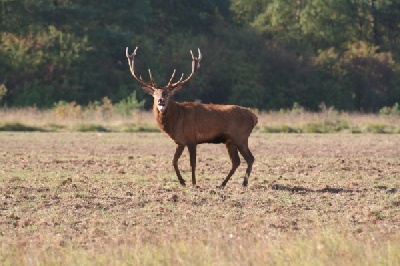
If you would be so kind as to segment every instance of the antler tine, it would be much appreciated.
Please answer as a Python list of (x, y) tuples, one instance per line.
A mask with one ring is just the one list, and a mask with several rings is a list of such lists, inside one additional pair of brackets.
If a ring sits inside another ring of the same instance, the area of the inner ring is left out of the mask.
[(128, 53), (129, 48), (127, 46), (126, 48), (126, 57), (129, 58), (130, 58), (129, 51)]
[(152, 85), (153, 86), (157, 86), (155, 82), (150, 69), (148, 69), (149, 74)]
[(135, 56), (136, 54), (136, 52), (138, 48), (138, 45), (130, 56), (128, 50), (130, 48), (126, 47), (126, 57), (131, 58)]
[(168, 83), (167, 87), (173, 88), (174, 86), (174, 84), (176, 84), (182, 81), (184, 74), (183, 72), (180, 78), (177, 82), (171, 84), (172, 81), (174, 77), (176, 70), (175, 68), (174, 71)]
[(190, 50), (190, 53), (192, 57), (192, 71), (190, 75), (184, 80), (182, 82), (183, 77), (183, 73), (179, 81), (176, 82), (171, 84), (169, 82), (168, 85), (170, 88), (181, 87), (190, 80), (192, 79), (196, 71), (200, 66), (200, 62), (202, 58), (202, 55), (199, 48), (198, 49), (198, 54), (199, 54), (197, 58), (194, 56), (192, 50)]
[(184, 73), (182, 73), (182, 74), (178, 82), (179, 82), (183, 79), (184, 75)]
[(198, 60), (200, 61), (202, 59), (202, 55), (199, 48), (198, 49), (198, 55), (199, 53)]
[(170, 79), (167, 86), (171, 86), (170, 85), (173, 79), (176, 72), (176, 70), (175, 68)]
[(138, 47), (136, 47), (132, 54), (129, 54), (128, 50), (129, 50), (127, 46), (126, 49), (126, 55), (132, 76), (142, 85), (149, 88), (156, 87), (156, 83), (155, 83), (149, 68), (149, 72), (151, 83), (151, 84), (144, 81), (141, 76), (138, 77), (135, 72), (134, 67), (134, 58), (136, 55), (136, 54)]

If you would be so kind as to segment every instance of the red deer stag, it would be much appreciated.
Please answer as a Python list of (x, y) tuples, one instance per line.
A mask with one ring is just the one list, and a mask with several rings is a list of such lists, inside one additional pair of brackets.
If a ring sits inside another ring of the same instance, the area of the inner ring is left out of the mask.
[(158, 126), (163, 131), (170, 136), (177, 145), (173, 161), (173, 165), (177, 176), (181, 185), (185, 185), (185, 181), (182, 176), (178, 167), (178, 161), (186, 146), (188, 147), (192, 174), (192, 184), (196, 187), (196, 178), (195, 174), (196, 162), (196, 148), (197, 144), (208, 143), (225, 143), (232, 165), (231, 169), (226, 177), (219, 187), (223, 188), (225, 186), (240, 164), (239, 151), (246, 161), (248, 166), (244, 177), (243, 186), (247, 186), (249, 177), (252, 169), (254, 158), (248, 147), (248, 139), (254, 127), (257, 123), (258, 119), (256, 115), (248, 109), (240, 106), (232, 105), (226, 105), (204, 104), (193, 102), (176, 102), (171, 99), (171, 96), (176, 93), (188, 82), (193, 78), (196, 71), (199, 67), (202, 56), (199, 49), (197, 59), (190, 50), (192, 57), (192, 73), (185, 79), (183, 79), (184, 73), (177, 82), (173, 82), (175, 70), (166, 86), (162, 87), (157, 86), (149, 69), (150, 82), (145, 82), (140, 75), (135, 74), (134, 63), (137, 47), (132, 54), (128, 54), (128, 47), (126, 47), (126, 54), (132, 76), (140, 83), (142, 90), (154, 98), (153, 113)]

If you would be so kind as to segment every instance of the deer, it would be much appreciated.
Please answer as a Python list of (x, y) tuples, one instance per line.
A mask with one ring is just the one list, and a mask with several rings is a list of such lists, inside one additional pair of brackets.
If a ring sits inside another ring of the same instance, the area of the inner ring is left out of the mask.
[(166, 86), (157, 86), (151, 73), (150, 69), (148, 69), (150, 81), (146, 82), (135, 71), (134, 62), (138, 47), (130, 55), (127, 46), (126, 53), (131, 74), (139, 83), (143, 91), (153, 97), (153, 114), (159, 129), (167, 134), (176, 143), (176, 148), (172, 163), (180, 184), (185, 187), (186, 182), (183, 178), (178, 167), (178, 161), (186, 147), (188, 148), (191, 171), (192, 183), (193, 187), (198, 187), (196, 184), (196, 148), (198, 144), (208, 143), (219, 144), (225, 144), (232, 166), (219, 188), (224, 188), (240, 164), (239, 152), (247, 163), (247, 167), (242, 186), (247, 187), (254, 160), (255, 160), (248, 146), (248, 140), (251, 133), (258, 121), (257, 117), (250, 109), (237, 105), (205, 104), (197, 102), (175, 102), (171, 97), (180, 91), (184, 85), (192, 79), (199, 68), (202, 55), (198, 47), (198, 57), (194, 56), (191, 50), (190, 51), (192, 58), (192, 71), (184, 80), (184, 74), (174, 83), (174, 79), (176, 68), (173, 72)]

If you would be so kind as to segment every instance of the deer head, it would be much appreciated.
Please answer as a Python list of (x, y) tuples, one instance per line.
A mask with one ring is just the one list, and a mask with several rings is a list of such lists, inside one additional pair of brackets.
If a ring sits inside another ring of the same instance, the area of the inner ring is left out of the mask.
[(126, 55), (132, 76), (140, 83), (143, 91), (150, 95), (154, 97), (154, 104), (156, 104), (159, 112), (164, 112), (166, 110), (171, 96), (176, 93), (188, 82), (193, 78), (196, 71), (200, 66), (200, 63), (202, 56), (199, 48), (198, 51), (198, 57), (196, 58), (193, 54), (191, 50), (190, 51), (192, 58), (192, 70), (190, 75), (185, 79), (183, 79), (184, 75), (183, 73), (178, 81), (174, 82), (173, 81), (175, 75), (176, 69), (174, 70), (170, 79), (167, 85), (161, 87), (156, 84), (151, 73), (150, 69), (148, 69), (150, 80), (150, 82), (145, 82), (140, 75), (139, 77), (135, 74), (134, 63), (134, 58), (136, 54), (138, 47), (136, 47), (132, 54), (129, 54), (127, 46), (126, 51)]

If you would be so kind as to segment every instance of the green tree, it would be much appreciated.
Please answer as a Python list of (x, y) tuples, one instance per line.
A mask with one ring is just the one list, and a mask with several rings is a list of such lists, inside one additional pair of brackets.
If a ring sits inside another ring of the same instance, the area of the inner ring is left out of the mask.
[[(147, 97), (130, 75), (125, 58), (125, 47), (140, 47), (135, 66), (139, 74), (148, 79), (147, 69), (151, 69), (158, 84), (164, 85), (175, 68), (180, 73), (190, 73), (190, 50), (196, 51), (199, 46), (204, 56), (201, 67), (195, 78), (176, 96), (177, 100), (198, 100), (215, 103), (234, 103), (262, 109), (291, 108), (295, 102), (308, 109), (317, 110), (321, 102), (348, 110), (376, 110), (383, 105), (390, 106), (400, 101), (399, 49), (398, 38), (400, 23), (400, 2), (387, 0), (371, 0), (367, 1), (349, 0), (342, 1), (324, 0), (237, 0), (223, 1), (201, 0), (194, 3), (182, 0), (163, 1), (137, 0), (106, 1), (82, 0), (7, 0), (0, 3), (0, 83), (8, 89), (2, 101), (8, 105), (36, 105), (40, 107), (52, 106), (54, 102), (65, 101), (82, 105), (108, 97), (113, 102), (122, 102), (136, 90), (138, 103)], [(147, 101), (145, 106), (150, 107), (151, 102)]]
[(304, 35), (311, 43), (315, 51), (319, 49), (325, 50), (333, 47), (345, 49), (347, 43), (355, 41), (356, 37), (355, 17), (353, 15), (353, 4), (349, 1), (321, 0), (316, 0), (314, 1), (309, 1), (301, 13), (300, 22), (301, 26), (301, 30)]

